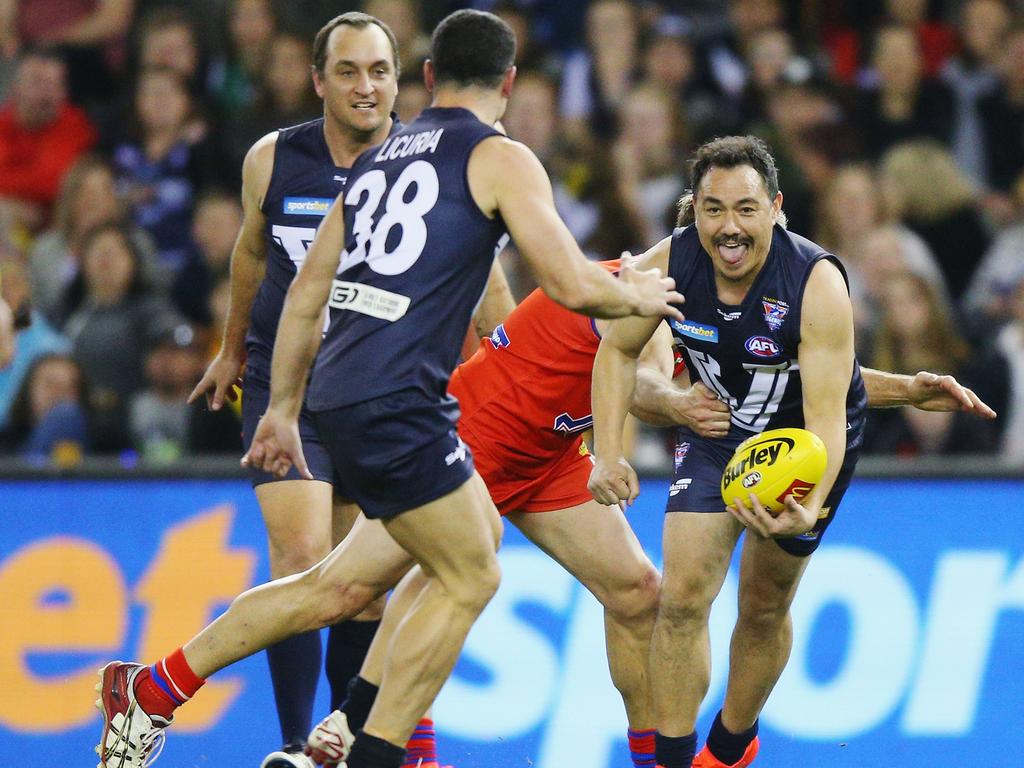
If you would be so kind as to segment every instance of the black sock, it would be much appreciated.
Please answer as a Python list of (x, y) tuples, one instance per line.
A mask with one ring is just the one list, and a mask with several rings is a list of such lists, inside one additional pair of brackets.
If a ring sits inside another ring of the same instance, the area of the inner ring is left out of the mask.
[(320, 671), (322, 652), (319, 630), (293, 636), (266, 649), (266, 653), (271, 677), (283, 744), (292, 747), (304, 745), (312, 726), (312, 710)]
[(655, 734), (656, 759), (658, 765), (664, 768), (691, 768), (693, 759), (696, 751), (697, 737), (696, 731), (688, 735), (680, 737), (666, 737), (659, 732)]
[(709, 732), (707, 740), (707, 747), (718, 760), (727, 765), (732, 765), (739, 761), (749, 744), (758, 733), (758, 720), (754, 722), (753, 726), (745, 731), (735, 734), (726, 729), (722, 722), (722, 712), (719, 711)]
[(346, 760), (347, 768), (400, 768), (405, 759), (406, 748), (394, 745), (382, 739), (372, 736), (360, 731)]
[(364, 726), (379, 690), (378, 686), (373, 685), (361, 677), (357, 676), (350, 681), (348, 688), (348, 696), (340, 708), (346, 715), (350, 729), (354, 733), (358, 733)]
[(330, 627), (327, 641), (325, 669), (331, 692), (330, 703), (331, 710), (339, 709), (346, 698), (349, 682), (358, 675), (373, 639), (380, 624), (380, 620), (370, 621), (347, 620)]

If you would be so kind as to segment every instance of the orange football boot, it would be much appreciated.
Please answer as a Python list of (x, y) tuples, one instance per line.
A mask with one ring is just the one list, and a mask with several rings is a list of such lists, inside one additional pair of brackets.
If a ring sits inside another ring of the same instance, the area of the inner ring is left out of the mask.
[(759, 751), (759, 738), (755, 736), (744, 752), (739, 761), (731, 765), (727, 765), (718, 760), (711, 752), (706, 745), (694, 759), (692, 764), (692, 768), (745, 768), (753, 762)]

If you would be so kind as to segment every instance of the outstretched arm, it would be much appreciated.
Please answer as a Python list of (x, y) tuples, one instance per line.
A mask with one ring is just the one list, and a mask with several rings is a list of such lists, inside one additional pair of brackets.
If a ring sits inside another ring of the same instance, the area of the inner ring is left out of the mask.
[(245, 337), (250, 324), (251, 309), (266, 269), (266, 246), (264, 236), (265, 218), (262, 211), (262, 202), (268, 186), (272, 170), (277, 132), (261, 138), (248, 152), (243, 164), (242, 200), (243, 206), (243, 222), (231, 254), (229, 306), (224, 325), (220, 350), (189, 397), (189, 404), (205, 394), (210, 410), (219, 411), (225, 399), (237, 399), (232, 386), (238, 382), (241, 369), (245, 359)]
[(343, 196), (339, 195), (320, 227), (303, 264), (288, 290), (274, 345), (271, 372), (271, 394), (268, 409), (261, 419), (250, 448), (242, 462), (283, 478), (293, 463), (305, 479), (312, 479), (302, 452), (297, 421), (302, 405), (309, 369), (320, 345), (323, 314), (340, 260), (344, 242), (344, 215)]
[(918, 409), (928, 411), (965, 411), (987, 419), (994, 419), (997, 414), (970, 389), (962, 385), (952, 376), (922, 371), (913, 376), (890, 373), (863, 367), (861, 369), (867, 393), (869, 408), (883, 408), (910, 405)]
[[(660, 318), (628, 317), (607, 324), (595, 358), (592, 377), (592, 406), (595, 455), (595, 465), (588, 486), (595, 499), (604, 504), (632, 503), (640, 491), (636, 474), (624, 456), (623, 445), (623, 433), (626, 413), (629, 411), (637, 380), (637, 362), (645, 346), (651, 339), (662, 322)], [(667, 270), (669, 250), (668, 240), (652, 248), (642, 259), (642, 266)]]
[(674, 282), (655, 272), (637, 272), (628, 267), (623, 269), (618, 280), (602, 268), (586, 259), (555, 209), (551, 184), (543, 167), (531, 151), (521, 144), (502, 137), (494, 137), (481, 142), (472, 152), (468, 171), (470, 187), (474, 199), (483, 212), (501, 216), (518, 248), (540, 285), (552, 299), (568, 308), (593, 317), (614, 318), (634, 314), (648, 316), (667, 315), (681, 319), (682, 315), (672, 304), (682, 302), (682, 297), (673, 290)]

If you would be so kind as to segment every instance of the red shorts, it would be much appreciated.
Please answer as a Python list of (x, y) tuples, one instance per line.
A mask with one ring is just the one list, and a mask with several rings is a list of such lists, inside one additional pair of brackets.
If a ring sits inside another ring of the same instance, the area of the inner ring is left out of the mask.
[(487, 441), (479, 438), (471, 431), (460, 427), (460, 434), (472, 450), (476, 468), (482, 477), (499, 512), (503, 516), (511, 512), (544, 512), (572, 508), (593, 499), (587, 487), (594, 461), (581, 438), (577, 438), (565, 451), (537, 470), (524, 473), (509, 462), (497, 458), (500, 454), (491, 448)]

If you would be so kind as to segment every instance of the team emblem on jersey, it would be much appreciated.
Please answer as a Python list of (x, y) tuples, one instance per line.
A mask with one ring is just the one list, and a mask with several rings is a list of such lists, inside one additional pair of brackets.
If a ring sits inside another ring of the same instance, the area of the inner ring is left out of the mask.
[(590, 414), (577, 419), (569, 415), (568, 412), (563, 412), (554, 419), (552, 429), (556, 432), (561, 432), (567, 434), (572, 434), (584, 431), (592, 426), (594, 417)]
[(752, 354), (758, 357), (767, 358), (778, 356), (781, 352), (781, 348), (773, 339), (763, 336), (754, 336), (747, 339), (744, 345), (745, 349)]
[(488, 339), (494, 348), (497, 349), (509, 346), (510, 340), (504, 328), (504, 324), (499, 324), (494, 330)]
[(681, 322), (674, 319), (670, 321), (671, 328), (680, 335), (695, 339), (712, 343), (717, 343), (719, 334), (716, 327), (687, 320)]
[(775, 331), (779, 330), (789, 310), (789, 306), (787, 302), (762, 296), (762, 304), (764, 311), (764, 319), (771, 330)]
[(293, 215), (302, 215), (325, 216), (334, 200), (327, 198), (299, 197), (285, 197), (283, 203), (283, 213)]
[(690, 446), (690, 442), (681, 442), (676, 445), (674, 456), (674, 469), (678, 470), (681, 466), (689, 450)]

